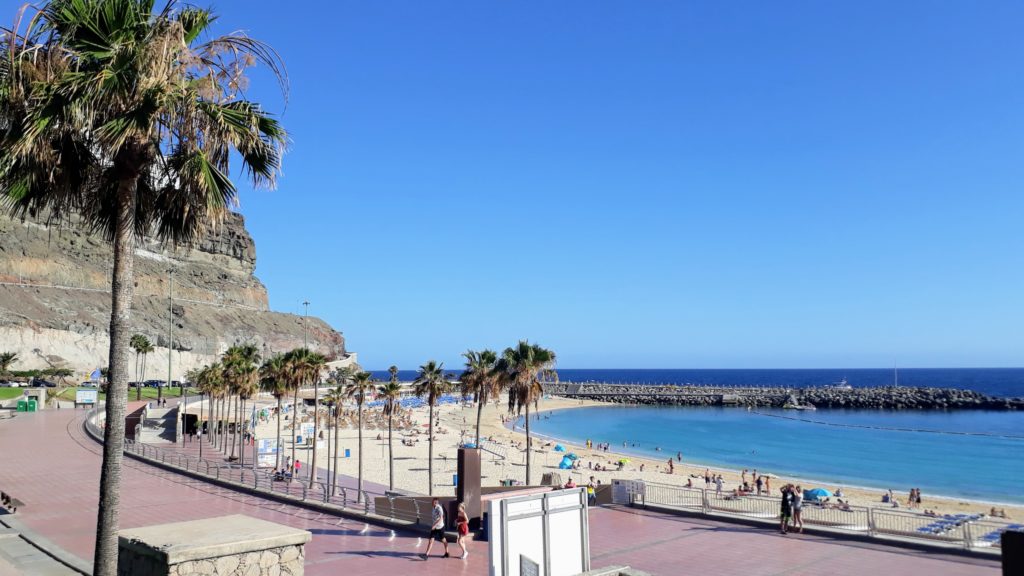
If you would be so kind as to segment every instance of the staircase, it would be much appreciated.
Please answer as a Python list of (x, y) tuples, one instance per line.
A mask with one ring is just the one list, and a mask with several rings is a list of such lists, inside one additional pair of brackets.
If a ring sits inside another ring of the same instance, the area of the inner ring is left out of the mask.
[(137, 442), (157, 444), (176, 441), (178, 409), (174, 408), (147, 408), (141, 420), (141, 426)]

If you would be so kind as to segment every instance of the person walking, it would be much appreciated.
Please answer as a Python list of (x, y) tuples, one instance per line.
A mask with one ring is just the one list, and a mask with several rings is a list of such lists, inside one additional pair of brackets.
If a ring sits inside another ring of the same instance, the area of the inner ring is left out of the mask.
[(756, 494), (761, 496), (762, 492), (762, 488), (764, 480), (763, 477), (759, 476), (756, 479), (755, 483), (756, 489)]
[(460, 547), (462, 551), (460, 558), (464, 560), (468, 557), (468, 550), (465, 544), (465, 538), (469, 532), (468, 526), (469, 520), (464, 503), (460, 503), (458, 507), (458, 515), (456, 520), (457, 534), (457, 543)]
[(787, 485), (781, 489), (782, 496), (781, 497), (780, 531), (783, 535), (788, 533), (787, 527), (792, 515), (792, 496), (790, 492), (790, 486)]
[(448, 550), (448, 544), (444, 534), (445, 520), (444, 508), (440, 504), (436, 497), (432, 499), (432, 521), (429, 539), (427, 548), (422, 559), (427, 560), (433, 545), (435, 538), (443, 544), (444, 551), (443, 558), (450, 557)]
[(716, 496), (720, 497), (722, 493), (723, 483), (723, 477), (719, 474), (715, 480), (716, 492)]
[(793, 504), (793, 527), (802, 533), (803, 529), (802, 514), (803, 492), (802, 487), (799, 485), (794, 488), (792, 500)]

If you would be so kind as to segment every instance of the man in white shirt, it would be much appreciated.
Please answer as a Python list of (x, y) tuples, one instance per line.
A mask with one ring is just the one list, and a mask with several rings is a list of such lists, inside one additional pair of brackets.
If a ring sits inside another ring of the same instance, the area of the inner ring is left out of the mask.
[(443, 558), (449, 558), (448, 544), (444, 534), (445, 520), (445, 513), (437, 498), (432, 498), (432, 524), (427, 548), (423, 556), (425, 561), (428, 557), (430, 552), (435, 538), (443, 543), (444, 551)]

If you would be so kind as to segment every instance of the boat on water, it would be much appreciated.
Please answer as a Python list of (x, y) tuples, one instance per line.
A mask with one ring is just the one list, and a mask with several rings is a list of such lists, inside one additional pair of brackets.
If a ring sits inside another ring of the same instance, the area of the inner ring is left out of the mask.
[(853, 388), (848, 382), (847, 378), (845, 377), (838, 381), (824, 387), (833, 390), (852, 390)]

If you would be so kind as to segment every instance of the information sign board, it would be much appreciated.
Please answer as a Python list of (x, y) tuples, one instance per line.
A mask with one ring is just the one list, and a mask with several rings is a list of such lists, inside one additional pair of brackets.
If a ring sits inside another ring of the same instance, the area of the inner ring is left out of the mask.
[(98, 400), (98, 390), (80, 390), (82, 389), (76, 391), (76, 404), (96, 404)]

